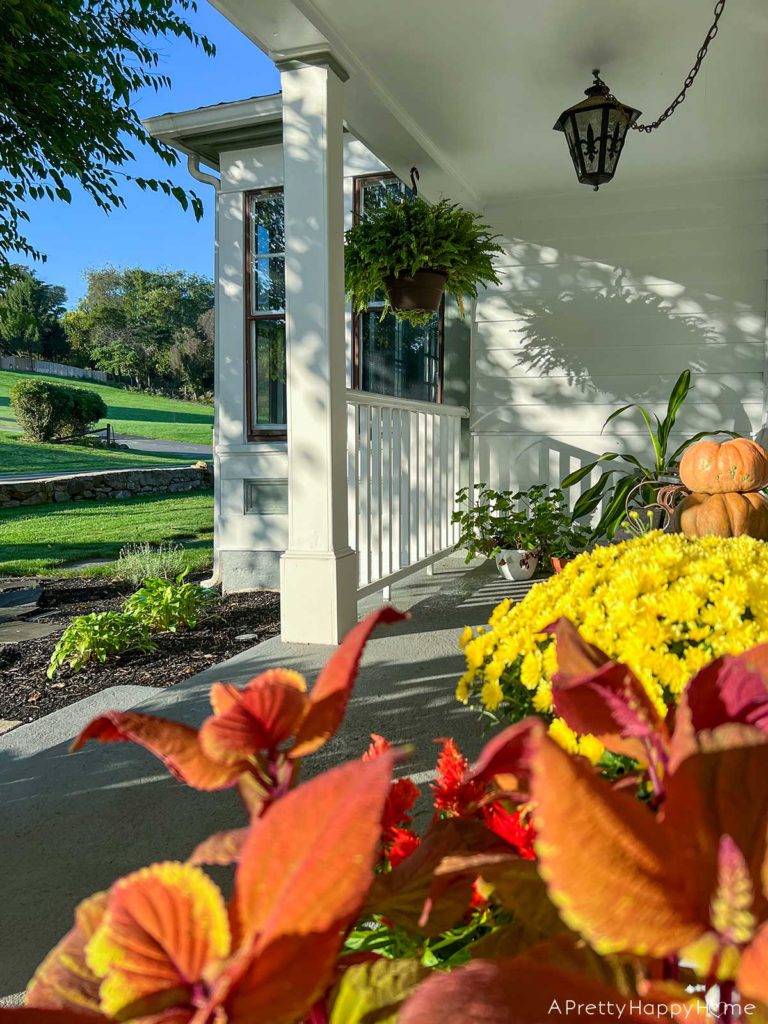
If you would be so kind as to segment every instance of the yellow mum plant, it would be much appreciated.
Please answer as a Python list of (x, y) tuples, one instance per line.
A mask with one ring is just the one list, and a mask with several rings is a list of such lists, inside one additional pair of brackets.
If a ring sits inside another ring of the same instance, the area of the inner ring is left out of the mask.
[(473, 703), (498, 722), (511, 722), (536, 713), (550, 722), (550, 734), (567, 749), (597, 760), (602, 749), (594, 737), (577, 737), (552, 713), (551, 680), (558, 667), (553, 639), (541, 631), (560, 617), (568, 617), (578, 628), (583, 638), (633, 670), (662, 714), (676, 701), (690, 678), (713, 658), (726, 653), (739, 654), (768, 640), (768, 544), (751, 538), (691, 538), (654, 532), (639, 538), (578, 555), (560, 574), (536, 585), (517, 605), (506, 599), (494, 609), (487, 627), (466, 628), (460, 640), (468, 665), (455, 694), (464, 704)]

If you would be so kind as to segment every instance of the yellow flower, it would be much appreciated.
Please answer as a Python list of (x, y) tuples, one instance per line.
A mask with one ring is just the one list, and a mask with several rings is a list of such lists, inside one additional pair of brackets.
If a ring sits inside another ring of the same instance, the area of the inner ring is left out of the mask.
[(470, 626), (466, 626), (463, 631), (460, 637), (458, 647), (463, 650), (473, 639), (473, 631)]
[(499, 706), (503, 699), (503, 693), (500, 685), (498, 681), (489, 681), (484, 684), (481, 691), (481, 700), (486, 709), (493, 711)]
[(472, 679), (469, 672), (467, 672), (459, 679), (455, 693), (456, 699), (467, 705), (469, 699), (470, 687)]
[(563, 719), (557, 718), (551, 722), (548, 731), (549, 736), (559, 745), (570, 754), (577, 754), (579, 747), (579, 742), (577, 736), (567, 725)]
[[(479, 692), (485, 705), (501, 701), (499, 682), (503, 677), (505, 689), (518, 684), (527, 690), (536, 711), (544, 715), (551, 710), (551, 680), (557, 669), (555, 646), (540, 631), (562, 615), (573, 621), (585, 639), (632, 668), (661, 714), (667, 713), (663, 694), (679, 696), (693, 674), (711, 659), (722, 654), (741, 652), (768, 641), (768, 544), (749, 538), (692, 538), (655, 532), (626, 542), (604, 546), (579, 556), (560, 574), (534, 586), (523, 600), (513, 604), (507, 598), (493, 611), (487, 627), (463, 631), (461, 640), (470, 676), (460, 690), (468, 699)], [(595, 756), (596, 747), (587, 742), (585, 756)]]
[(603, 754), (605, 749), (602, 743), (597, 738), (590, 734), (586, 734), (579, 737), (578, 744), (578, 753), (589, 760), (594, 765), (599, 761)]

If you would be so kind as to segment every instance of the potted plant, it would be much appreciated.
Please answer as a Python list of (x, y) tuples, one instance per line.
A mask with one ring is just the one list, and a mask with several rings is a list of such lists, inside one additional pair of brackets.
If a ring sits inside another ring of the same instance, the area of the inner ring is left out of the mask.
[(455, 296), (463, 317), (463, 296), (477, 297), (477, 284), (500, 283), (492, 264), (492, 256), (503, 251), (488, 228), (476, 215), (445, 199), (431, 205), (419, 196), (402, 198), (390, 197), (383, 206), (366, 213), (345, 234), (345, 270), (347, 291), (352, 300), (355, 313), (364, 312), (371, 303), (384, 297), (384, 313), (391, 310), (396, 318), (416, 324), (426, 324), (437, 312), (444, 290)]
[(533, 508), (533, 518), (539, 536), (542, 553), (547, 555), (552, 568), (557, 573), (561, 572), (565, 565), (578, 554), (587, 549), (593, 534), (588, 526), (575, 520), (569, 509), (562, 490), (558, 488), (550, 489), (542, 487), (534, 487), (528, 492), (529, 500)]

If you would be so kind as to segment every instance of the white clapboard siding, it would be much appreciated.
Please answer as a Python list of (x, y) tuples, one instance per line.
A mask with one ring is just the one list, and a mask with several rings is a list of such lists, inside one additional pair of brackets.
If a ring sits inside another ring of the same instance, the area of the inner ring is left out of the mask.
[(617, 448), (644, 457), (649, 445), (643, 423), (637, 412), (620, 417), (601, 434), (604, 419), (621, 406), (637, 399), (652, 413), (663, 417), (670, 388), (682, 369), (692, 369), (695, 387), (677, 421), (676, 442), (697, 431), (724, 428), (758, 436), (764, 427), (768, 245), (768, 178), (737, 182), (702, 182), (623, 191), (604, 189), (588, 203), (581, 191), (487, 208), (486, 217), (501, 235), (504, 252), (497, 260), (500, 284), (481, 292), (475, 307), (471, 415), (473, 479), (493, 485), (518, 486), (545, 479), (553, 483), (607, 449)]

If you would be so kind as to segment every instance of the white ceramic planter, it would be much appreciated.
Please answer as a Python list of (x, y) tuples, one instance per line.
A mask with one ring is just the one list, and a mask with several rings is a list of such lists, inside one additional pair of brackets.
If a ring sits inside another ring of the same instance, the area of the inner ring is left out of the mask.
[(503, 578), (512, 581), (522, 581), (530, 579), (536, 570), (538, 563), (538, 557), (535, 553), (525, 550), (502, 549), (496, 556), (496, 563), (498, 571)]

